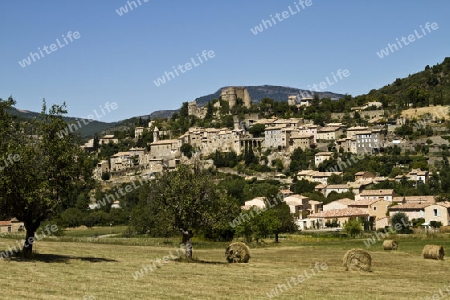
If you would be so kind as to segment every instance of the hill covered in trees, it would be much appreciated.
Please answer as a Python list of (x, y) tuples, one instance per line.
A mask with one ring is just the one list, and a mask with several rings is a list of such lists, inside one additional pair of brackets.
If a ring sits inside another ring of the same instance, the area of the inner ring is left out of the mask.
[(399, 110), (407, 108), (411, 105), (413, 107), (422, 107), (432, 105), (450, 105), (450, 57), (446, 57), (442, 62), (430, 67), (429, 65), (425, 66), (424, 70), (402, 79), (398, 78), (392, 83), (385, 86), (377, 90), (372, 90), (367, 94), (356, 97), (357, 100), (362, 102), (366, 101), (379, 101), (383, 103), (384, 107), (391, 106), (395, 107)]

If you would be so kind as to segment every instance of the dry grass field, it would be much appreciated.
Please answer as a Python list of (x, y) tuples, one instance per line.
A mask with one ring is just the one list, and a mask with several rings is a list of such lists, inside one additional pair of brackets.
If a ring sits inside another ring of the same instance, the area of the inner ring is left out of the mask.
[(413, 108), (405, 110), (403, 110), (401, 115), (407, 118), (411, 119), (415, 118), (419, 118), (424, 115), (428, 113), (433, 115), (434, 117), (438, 118), (442, 118), (449, 119), (448, 112), (449, 106), (443, 106), (439, 105), (437, 106), (421, 107), (417, 108)]
[[(320, 238), (294, 235), (286, 237), (278, 245), (268, 244), (251, 249), (251, 258), (249, 264), (227, 264), (224, 255), (226, 243), (208, 243), (194, 242), (194, 255), (199, 261), (190, 263), (170, 260), (157, 269), (135, 280), (132, 275), (153, 260), (167, 256), (177, 248), (175, 239), (173, 245), (157, 246), (134, 246), (134, 239), (123, 239), (131, 245), (117, 245), (117, 239), (104, 239), (100, 242), (39, 241), (36, 246), (35, 260), (23, 261), (17, 258), (0, 261), (0, 299), (112, 299), (268, 299), (267, 294), (279, 284), (286, 284), (286, 288), (276, 299), (423, 299), (436, 293), (449, 284), (450, 265), (448, 261), (425, 260), (420, 256), (424, 244), (441, 244), (450, 252), (450, 238), (444, 236), (432, 238), (416, 237), (396, 238), (400, 243), (398, 251), (383, 251), (381, 241), (367, 249), (362, 239)], [(362, 248), (369, 251), (373, 258), (372, 273), (344, 271), (342, 259), (347, 250), (353, 248)], [(287, 286), (289, 278), (305, 274), (305, 269), (311, 277), (296, 285)], [(326, 263), (327, 269), (313, 276), (311, 269), (317, 262)], [(16, 241), (10, 238), (0, 238), (0, 250), (5, 250)]]

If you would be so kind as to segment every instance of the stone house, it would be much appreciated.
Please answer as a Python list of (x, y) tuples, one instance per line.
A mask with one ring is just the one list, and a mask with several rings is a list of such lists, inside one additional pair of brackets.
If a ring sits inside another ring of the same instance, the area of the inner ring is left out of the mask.
[(362, 171), (355, 173), (355, 181), (367, 179), (372, 179), (376, 177), (373, 173), (365, 171)]
[(441, 222), (443, 226), (450, 226), (450, 202), (445, 201), (447, 202), (438, 202), (434, 204), (429, 205), (425, 207), (424, 215), (425, 217), (425, 222), (429, 223), (432, 221)]
[(24, 223), (15, 218), (12, 219), (8, 221), (0, 221), (0, 233), (11, 233), (20, 232), (25, 230)]
[(361, 218), (365, 219), (369, 218), (369, 214), (363, 210), (359, 208), (353, 207), (347, 207), (347, 208), (324, 211), (314, 214), (312, 214), (308, 217), (311, 219), (315, 219), (320, 225), (320, 227), (324, 227), (325, 223), (329, 220), (330, 222), (336, 219), (341, 226), (352, 218)]
[(355, 197), (355, 200), (372, 200), (376, 199), (385, 200), (391, 202), (393, 201), (394, 194), (394, 190), (392, 189), (381, 189), (377, 190), (365, 190)]
[(331, 159), (333, 154), (332, 152), (320, 152), (315, 154), (315, 166), (319, 166), (320, 164), (326, 160)]
[(114, 171), (118, 171), (125, 170), (133, 166), (134, 165), (132, 156), (130, 152), (119, 152), (110, 157), (110, 170), (114, 172)]
[(318, 138), (317, 139), (318, 131), (318, 127), (317, 125), (313, 125), (307, 124), (309, 125), (306, 125), (298, 127), (298, 133), (304, 135), (312, 135), (313, 137), (313, 143), (316, 143)]
[(344, 173), (340, 172), (323, 172), (308, 170), (304, 170), (297, 173), (297, 175), (298, 181), (303, 179), (306, 180), (313, 182), (318, 182), (324, 185), (326, 185), (329, 177), (334, 174), (340, 176)]
[(144, 129), (144, 127), (135, 127), (135, 138), (136, 140), (143, 135)]
[(377, 199), (369, 199), (365, 200), (361, 200), (355, 201), (348, 206), (358, 208), (364, 211), (369, 214), (370, 219), (374, 222), (386, 217), (386, 213), (388, 212), (388, 206), (392, 203), (390, 202), (385, 200)]
[(325, 197), (329, 197), (327, 196), (332, 192), (341, 193), (345, 193), (349, 191), (350, 190), (348, 185), (346, 184), (334, 184), (330, 185), (327, 185), (324, 190), (325, 190)]
[(323, 205), (323, 211), (327, 211), (331, 210), (342, 209), (349, 207), (349, 205), (356, 201), (353, 200), (348, 198), (343, 198), (345, 199), (341, 199), (333, 201), (327, 204)]
[(150, 144), (150, 150), (151, 158), (154, 159), (168, 159), (175, 158), (179, 153), (179, 141), (176, 139), (173, 139), (169, 140), (162, 140), (154, 142)]
[(314, 136), (312, 135), (305, 134), (301, 134), (298, 132), (292, 132), (289, 138), (289, 152), (293, 152), (296, 148), (300, 148), (304, 151), (307, 149), (311, 148), (311, 147), (314, 143)]
[(317, 140), (324, 140), (328, 141), (335, 140), (339, 139), (340, 135), (344, 134), (343, 133), (343, 130), (339, 127), (321, 127), (317, 132)]
[(101, 180), (102, 174), (110, 172), (109, 162), (106, 160), (100, 160), (102, 161), (98, 162), (96, 167), (94, 170), (94, 177)]
[(423, 218), (425, 218), (425, 207), (429, 206), (431, 204), (427, 203), (403, 203), (405, 204), (400, 204), (392, 206), (388, 208), (390, 218), (391, 217), (398, 212), (402, 212), (406, 214), (409, 220)]
[(270, 127), (266, 127), (265, 130), (264, 144), (266, 149), (286, 149), (288, 145), (289, 133), (289, 131), (283, 130), (283, 129), (287, 128), (283, 125), (279, 125), (279, 126)]

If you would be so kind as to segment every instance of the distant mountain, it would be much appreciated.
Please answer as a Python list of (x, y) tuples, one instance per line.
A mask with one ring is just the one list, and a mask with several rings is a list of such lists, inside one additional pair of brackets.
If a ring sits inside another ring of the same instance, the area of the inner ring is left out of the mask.
[[(262, 86), (244, 86), (248, 91), (253, 103), (259, 103), (262, 99), (267, 98), (271, 98), (277, 101), (287, 102), (289, 96), (301, 94), (306, 95), (310, 95), (311, 91), (296, 88), (279, 86), (264, 85)], [(227, 87), (222, 87), (215, 92), (215, 93), (203, 96), (195, 99), (198, 106), (203, 106), (214, 99), (219, 99), (222, 89)], [(166, 118), (171, 117), (173, 113), (178, 112), (178, 110), (163, 110), (159, 111), (156, 111), (151, 114), (146, 116), (141, 116), (146, 118), (150, 117), (150, 119), (159, 118)], [(325, 98), (330, 98), (334, 100), (338, 100), (346, 95), (329, 92), (315, 92), (319, 97), (320, 99)]]
[[(82, 126), (77, 131), (83, 139), (84, 138), (89, 137), (93, 137), (95, 133), (99, 133), (117, 125), (120, 122), (109, 123), (96, 121), (92, 121), (85, 125), (81, 122)], [(13, 115), (17, 116), (19, 118), (25, 119), (29, 119), (38, 118), (40, 115), (40, 113), (23, 110), (15, 109), (17, 108), (12, 108), (9, 112)], [(71, 117), (63, 117), (64, 121), (68, 123), (68, 124), (75, 123), (79, 120), (79, 118)]]
[[(92, 137), (96, 133), (102, 133), (106, 132), (111, 133), (117, 130), (125, 130), (132, 127), (137, 119), (141, 118), (143, 119), (168, 118), (180, 110), (158, 110), (160, 111), (155, 111), (148, 115), (139, 116), (112, 123), (93, 121), (86, 125), (84, 125), (77, 131), (82, 138)], [(262, 85), (264, 86), (245, 86), (249, 93), (253, 103), (259, 103), (264, 98), (271, 98), (277, 101), (287, 101), (289, 95), (297, 95), (303, 93), (308, 93), (308, 91), (300, 89), (280, 86)], [(214, 93), (195, 99), (199, 106), (203, 106), (210, 101), (219, 97), (224, 86)], [(16, 109), (12, 109), (11, 114), (27, 119), (39, 117), (40, 113)], [(325, 98), (340, 99), (345, 95), (328, 92), (317, 92), (320, 98)], [(64, 117), (64, 120), (68, 123), (76, 123), (79, 118), (71, 117)]]

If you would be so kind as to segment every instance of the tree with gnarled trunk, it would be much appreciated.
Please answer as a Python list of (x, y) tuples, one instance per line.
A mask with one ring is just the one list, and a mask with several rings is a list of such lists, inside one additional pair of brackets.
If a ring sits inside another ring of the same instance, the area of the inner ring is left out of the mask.
[(23, 248), (23, 255), (26, 259), (31, 257), (36, 232), (43, 221), (56, 215), (58, 208), (70, 206), (69, 198), (87, 185), (91, 183), (92, 165), (87, 157), (77, 143), (74, 133), (67, 131), (67, 125), (61, 116), (66, 113), (65, 104), (61, 106), (53, 105), (48, 111), (44, 101), (41, 116), (36, 119), (19, 122), (7, 113), (16, 103), (11, 97), (6, 101), (0, 100), (0, 158), (15, 155), (19, 158), (17, 162), (4, 168), (0, 177), (0, 210), (4, 217), (15, 217), (24, 223), (26, 231), (26, 238)]

